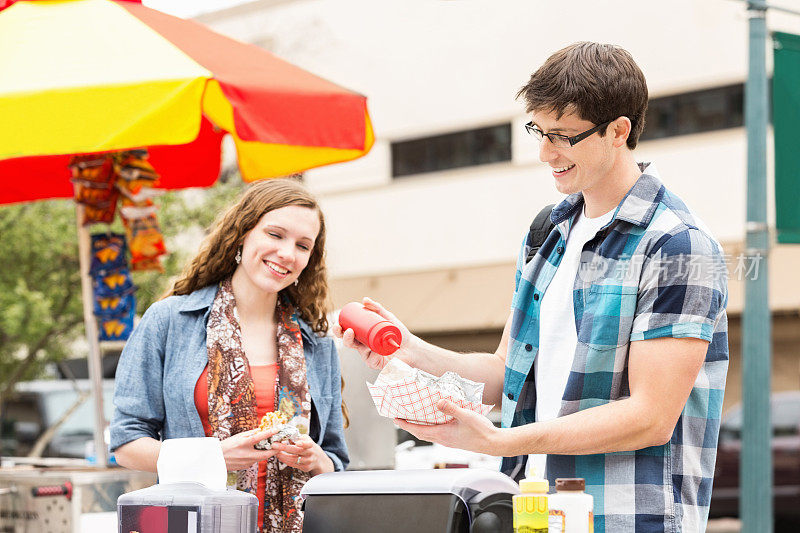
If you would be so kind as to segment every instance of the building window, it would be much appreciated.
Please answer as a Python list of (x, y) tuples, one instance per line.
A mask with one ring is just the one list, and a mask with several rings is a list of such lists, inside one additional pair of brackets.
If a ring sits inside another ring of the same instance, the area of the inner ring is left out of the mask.
[(416, 139), (392, 143), (391, 147), (392, 167), (392, 176), (397, 177), (505, 161), (511, 161), (511, 123)]
[(641, 141), (704, 132), (744, 126), (744, 84), (726, 86), (655, 98), (649, 101), (644, 130), (640, 138)]

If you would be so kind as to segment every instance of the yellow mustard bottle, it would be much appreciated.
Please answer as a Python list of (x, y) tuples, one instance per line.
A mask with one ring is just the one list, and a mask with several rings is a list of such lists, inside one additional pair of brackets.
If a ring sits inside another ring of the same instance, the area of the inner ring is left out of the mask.
[(528, 478), (520, 481), (521, 494), (513, 496), (513, 528), (515, 533), (547, 533), (549, 516), (547, 494), (549, 490), (549, 485), (546, 479)]

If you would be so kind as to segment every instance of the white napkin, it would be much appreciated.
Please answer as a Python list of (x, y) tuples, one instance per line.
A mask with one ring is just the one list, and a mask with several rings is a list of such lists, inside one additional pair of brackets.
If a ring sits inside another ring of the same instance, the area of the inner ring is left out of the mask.
[[(214, 437), (204, 437), (200, 438), (183, 438), (169, 439), (162, 442), (157, 462), (157, 471), (159, 479), (159, 484), (197, 482), (213, 490), (226, 490), (227, 471), (220, 441)], [(202, 468), (197, 467), (202, 464)]]

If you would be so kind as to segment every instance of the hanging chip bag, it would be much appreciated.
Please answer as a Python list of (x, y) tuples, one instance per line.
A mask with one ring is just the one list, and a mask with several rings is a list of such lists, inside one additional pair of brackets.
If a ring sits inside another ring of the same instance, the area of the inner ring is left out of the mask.
[(159, 175), (146, 159), (147, 154), (146, 150), (134, 150), (122, 153), (114, 159), (114, 168), (117, 178), (125, 181), (120, 183), (120, 186), (125, 188), (134, 193), (138, 193), (141, 186), (154, 187), (158, 185)]
[(100, 203), (96, 205), (83, 205), (83, 212), (82, 225), (87, 226), (98, 223), (111, 224), (114, 219), (116, 211), (116, 195), (113, 200)]
[(121, 295), (128, 294), (130, 290), (136, 290), (127, 268), (123, 268), (118, 270), (104, 273), (94, 278), (94, 292), (95, 296), (100, 296)]
[(89, 181), (77, 179), (72, 179), (75, 189), (75, 193), (74, 197), (76, 202), (86, 205), (95, 205), (104, 203), (112, 200), (118, 195), (118, 191), (112, 184), (106, 183), (97, 183)]
[(132, 261), (132, 270), (142, 270), (136, 266), (143, 261), (156, 258), (166, 253), (166, 249), (161, 231), (155, 214), (151, 214), (142, 218), (137, 218), (129, 219), (123, 218), (128, 234), (128, 240), (130, 248)]
[(109, 318), (98, 317), (99, 341), (123, 341), (128, 339), (133, 329), (133, 324), (135, 309), (135, 305), (133, 305), (127, 315), (121, 317)]
[(95, 296), (94, 307), (94, 314), (99, 318), (103, 317), (108, 318), (123, 316), (127, 315), (132, 307), (135, 307), (135, 298), (133, 294), (133, 288), (129, 293), (124, 295), (119, 295)]
[(108, 154), (92, 154), (90, 155), (81, 155), (73, 156), (68, 165), (71, 171), (73, 180), (79, 180), (89, 182), (111, 184), (114, 178), (113, 171), (113, 162), (112, 157)]
[(93, 277), (97, 277), (101, 274), (107, 273), (127, 267), (125, 236), (123, 234), (111, 233), (99, 233), (91, 236), (91, 254), (90, 273)]
[(163, 273), (166, 272), (161, 261), (160, 257), (153, 258), (143, 259), (136, 263), (132, 265), (131, 270), (134, 271), (155, 271)]

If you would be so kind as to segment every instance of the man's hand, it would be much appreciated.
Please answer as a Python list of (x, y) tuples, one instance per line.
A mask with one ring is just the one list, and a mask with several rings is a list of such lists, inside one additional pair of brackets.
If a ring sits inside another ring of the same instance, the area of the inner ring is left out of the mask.
[[(394, 315), (377, 302), (365, 296), (362, 302), (365, 308), (376, 313), (385, 319), (391, 322), (401, 330), (402, 339), (400, 347), (393, 355), (399, 358), (412, 366), (413, 357), (410, 352), (410, 348), (413, 342), (416, 337), (412, 335), (406, 326)], [(377, 369), (382, 369), (389, 361), (392, 356), (383, 356), (373, 352), (365, 345), (355, 339), (355, 335), (352, 329), (342, 330), (338, 322), (333, 325), (333, 335), (342, 339), (345, 347), (353, 349), (359, 352), (363, 360), (370, 368)]]
[(455, 418), (446, 424), (432, 425), (424, 425), (416, 424), (400, 419), (395, 419), (395, 424), (422, 440), (433, 442), (449, 447), (458, 448), (470, 451), (492, 455), (498, 455), (497, 445), (502, 430), (495, 427), (488, 418), (475, 412), (461, 408), (447, 400), (440, 400), (437, 405), (438, 410)]

